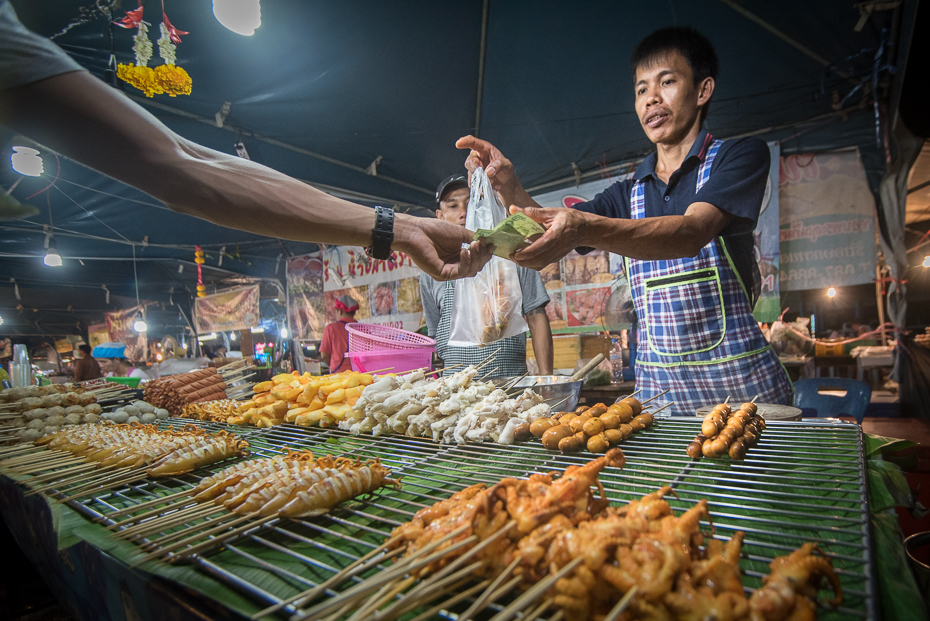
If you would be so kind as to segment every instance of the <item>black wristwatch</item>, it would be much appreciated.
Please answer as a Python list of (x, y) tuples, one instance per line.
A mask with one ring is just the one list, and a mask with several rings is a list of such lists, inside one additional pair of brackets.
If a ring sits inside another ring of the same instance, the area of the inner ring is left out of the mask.
[(364, 249), (368, 256), (375, 259), (384, 260), (388, 259), (391, 254), (391, 247), (394, 235), (393, 233), (394, 213), (393, 209), (375, 206), (376, 218), (376, 223), (372, 233), (372, 245)]

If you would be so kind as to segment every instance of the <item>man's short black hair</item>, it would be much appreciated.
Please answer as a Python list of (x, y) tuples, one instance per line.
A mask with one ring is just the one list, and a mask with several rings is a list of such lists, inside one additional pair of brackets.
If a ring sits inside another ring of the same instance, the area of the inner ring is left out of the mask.
[(79, 345), (79, 350), (85, 354), (90, 355), (92, 351), (89, 345), (83, 343)]
[[(718, 72), (718, 58), (711, 42), (697, 30), (689, 27), (669, 27), (655, 31), (642, 40), (633, 51), (630, 61), (634, 84), (636, 79), (636, 70), (643, 65), (648, 65), (665, 57), (669, 52), (677, 51), (684, 57), (692, 71), (695, 86), (708, 77), (716, 79)], [(701, 110), (701, 124), (708, 113), (710, 101)]]

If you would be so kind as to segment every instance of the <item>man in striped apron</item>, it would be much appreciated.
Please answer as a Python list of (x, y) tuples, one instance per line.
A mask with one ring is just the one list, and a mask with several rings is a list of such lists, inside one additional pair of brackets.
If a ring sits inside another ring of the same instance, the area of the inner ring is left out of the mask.
[(750, 313), (758, 291), (758, 269), (753, 258), (753, 235), (767, 181), (770, 159), (767, 145), (759, 139), (716, 140), (702, 127), (715, 86), (718, 59), (708, 39), (691, 28), (676, 28), (658, 30), (639, 43), (631, 59), (636, 112), (647, 136), (657, 149), (644, 160), (630, 179), (614, 184), (588, 202), (576, 204), (573, 209), (543, 209), (531, 199), (519, 183), (512, 164), (490, 143), (471, 137), (460, 139), (457, 146), (471, 150), (465, 167), (483, 166), (508, 205), (526, 206), (525, 213), (545, 225), (548, 231), (535, 243), (512, 257), (519, 265), (539, 269), (577, 248), (583, 252), (593, 247), (623, 255), (638, 318), (636, 383), (643, 400), (669, 390), (663, 401), (674, 402), (672, 414), (693, 416), (698, 407), (723, 401), (727, 397), (736, 403), (757, 397), (759, 402), (789, 404), (793, 398), (792, 386), (783, 367)]

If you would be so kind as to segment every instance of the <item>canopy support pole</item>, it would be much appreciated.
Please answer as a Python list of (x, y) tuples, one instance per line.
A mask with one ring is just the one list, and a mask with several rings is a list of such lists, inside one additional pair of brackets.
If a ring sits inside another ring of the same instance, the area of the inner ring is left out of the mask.
[(483, 0), (483, 6), (482, 23), (480, 45), (478, 75), (476, 105), (476, 112), (474, 132), (475, 137), (479, 137), (480, 132), (483, 91), (484, 72), (486, 55), (487, 33), (488, 24), (489, 0)]

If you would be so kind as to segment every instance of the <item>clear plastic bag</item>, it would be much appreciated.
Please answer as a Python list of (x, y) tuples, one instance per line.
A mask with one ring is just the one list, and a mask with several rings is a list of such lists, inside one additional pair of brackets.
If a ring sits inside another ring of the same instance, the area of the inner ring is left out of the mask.
[[(523, 316), (522, 291), (516, 264), (495, 255), (475, 277), (458, 280), (455, 284), (455, 297), (450, 324), (449, 346), (460, 347), (483, 346), (527, 331), (528, 327)], [(466, 228), (473, 231), (479, 228), (493, 229), (495, 225), (506, 218), (506, 211), (493, 190), (486, 174), (482, 168), (478, 168), (472, 175), (471, 189), (466, 218)]]

